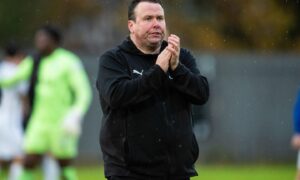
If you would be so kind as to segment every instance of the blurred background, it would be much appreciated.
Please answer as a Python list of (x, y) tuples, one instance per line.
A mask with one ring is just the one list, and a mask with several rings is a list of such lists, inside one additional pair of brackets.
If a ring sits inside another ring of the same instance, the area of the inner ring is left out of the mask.
[[(300, 0), (294, 0), (191, 0), (169, 0), (164, 2), (166, 18), (169, 31), (181, 37), (182, 46), (190, 49), (197, 58), (197, 63), (200, 70), (209, 80), (211, 88), (211, 97), (209, 103), (201, 107), (193, 107), (194, 123), (194, 128), (199, 144), (200, 149), (199, 164), (296, 164), (296, 151), (291, 149), (290, 140), (293, 133), (292, 118), (293, 108), (300, 81)], [(8, 40), (15, 39), (30, 53), (33, 48), (33, 36), (36, 29), (45, 24), (54, 24), (60, 27), (64, 34), (64, 47), (75, 52), (81, 57), (89, 76), (94, 92), (93, 102), (84, 122), (83, 133), (80, 141), (78, 163), (91, 164), (102, 164), (100, 148), (98, 141), (102, 115), (95, 86), (97, 77), (98, 59), (103, 52), (119, 44), (128, 35), (127, 24), (127, 8), (128, 0), (28, 0), (24, 1), (8, 0), (0, 0), (0, 47), (4, 46)]]

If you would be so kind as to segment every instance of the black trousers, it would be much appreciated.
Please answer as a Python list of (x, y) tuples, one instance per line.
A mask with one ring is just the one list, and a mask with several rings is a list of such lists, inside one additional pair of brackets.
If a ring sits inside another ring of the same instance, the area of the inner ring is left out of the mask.
[(190, 180), (190, 178), (183, 178), (169, 177), (155, 178), (151, 177), (139, 178), (127, 177), (111, 176), (113, 177), (109, 177), (108, 180)]

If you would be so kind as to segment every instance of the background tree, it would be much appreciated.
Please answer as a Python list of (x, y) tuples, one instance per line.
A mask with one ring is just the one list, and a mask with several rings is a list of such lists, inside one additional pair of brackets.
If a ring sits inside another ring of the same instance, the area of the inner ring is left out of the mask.
[[(168, 28), (171, 33), (175, 33), (181, 36), (185, 46), (198, 50), (207, 51), (257, 51), (261, 52), (284, 51), (296, 51), (300, 50), (300, 5), (299, 0), (295, 1), (287, 0), (246, 0), (242, 1), (236, 0), (213, 0), (209, 1), (205, 0), (173, 0), (164, 2), (168, 24)], [(104, 50), (116, 44), (128, 34), (127, 27), (127, 7), (129, 0), (88, 0), (84, 1), (80, 0), (54, 0), (50, 1), (42, 0), (29, 0), (25, 1), (7, 0), (0, 1), (0, 45), (3, 45), (8, 39), (15, 38), (19, 39), (27, 45), (32, 41), (32, 36), (36, 28), (46, 23), (52, 23), (60, 26), (64, 29), (66, 46), (70, 48), (99, 53), (99, 50)]]

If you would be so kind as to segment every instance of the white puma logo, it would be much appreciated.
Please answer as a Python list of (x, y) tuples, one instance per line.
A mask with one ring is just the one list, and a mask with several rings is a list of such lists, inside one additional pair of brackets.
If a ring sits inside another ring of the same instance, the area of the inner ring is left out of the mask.
[(140, 72), (134, 69), (133, 72), (133, 73), (138, 74), (142, 76), (143, 74), (143, 70)]

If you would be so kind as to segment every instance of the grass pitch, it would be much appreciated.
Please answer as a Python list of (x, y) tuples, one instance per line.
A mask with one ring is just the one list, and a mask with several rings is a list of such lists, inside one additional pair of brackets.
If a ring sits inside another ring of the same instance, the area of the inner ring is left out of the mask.
[[(199, 176), (191, 178), (191, 180), (293, 180), (296, 172), (296, 168), (295, 165), (200, 165), (202, 166), (197, 166), (197, 170), (199, 174)], [(104, 174), (103, 166), (78, 166), (77, 169), (79, 180), (105, 180), (103, 172)], [(37, 170), (36, 175), (36, 180), (43, 180), (41, 170)], [(0, 180), (7, 179), (3, 177), (6, 176), (7, 172), (0, 176)]]
[[(290, 180), (294, 179), (294, 175), (296, 171), (295, 165), (208, 165), (202, 166), (197, 166), (197, 171), (198, 169), (199, 176), (193, 178), (190, 180)], [(79, 180), (105, 180), (103, 173), (103, 167), (93, 166), (95, 167), (78, 167)]]

